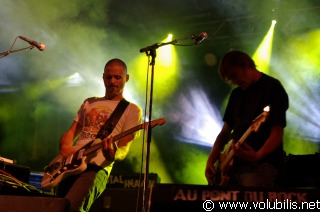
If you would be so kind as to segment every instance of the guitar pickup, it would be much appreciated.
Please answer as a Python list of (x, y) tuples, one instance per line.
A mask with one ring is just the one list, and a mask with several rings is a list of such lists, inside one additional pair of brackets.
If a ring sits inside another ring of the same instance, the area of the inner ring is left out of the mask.
[(68, 159), (66, 159), (64, 164), (66, 165), (67, 164), (72, 164), (73, 156), (73, 154), (71, 154), (71, 155), (66, 158)]
[(84, 149), (80, 149), (78, 155), (77, 156), (77, 160), (78, 160), (82, 159), (84, 151), (86, 150)]

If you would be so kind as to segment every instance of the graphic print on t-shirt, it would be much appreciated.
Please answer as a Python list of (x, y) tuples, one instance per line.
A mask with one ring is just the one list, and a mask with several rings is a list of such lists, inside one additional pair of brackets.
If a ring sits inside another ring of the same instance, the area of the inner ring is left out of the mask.
[(85, 114), (85, 126), (83, 127), (83, 131), (81, 135), (81, 138), (85, 139), (89, 138), (91, 139), (95, 139), (96, 135), (100, 129), (104, 124), (110, 116), (112, 111), (111, 112), (110, 108), (93, 108)]

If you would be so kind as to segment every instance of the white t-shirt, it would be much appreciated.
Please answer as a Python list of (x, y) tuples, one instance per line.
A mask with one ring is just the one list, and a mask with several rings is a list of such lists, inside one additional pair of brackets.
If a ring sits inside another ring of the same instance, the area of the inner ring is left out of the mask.
[[(83, 147), (91, 141), (95, 140), (97, 134), (100, 129), (108, 119), (120, 101), (107, 100), (103, 97), (92, 97), (85, 100), (79, 109), (74, 119), (77, 122), (82, 126), (82, 130), (80, 135), (77, 140), (75, 145)], [(134, 103), (130, 103), (122, 115), (117, 124), (114, 128), (111, 134), (115, 136), (134, 127), (141, 124), (142, 120), (142, 111), (140, 107)], [(114, 162), (106, 160), (102, 153), (102, 147), (98, 151), (94, 151), (94, 155), (90, 155), (86, 162), (91, 164), (95, 164), (104, 168), (110, 173)], [(140, 134), (139, 130), (132, 133), (136, 139)]]

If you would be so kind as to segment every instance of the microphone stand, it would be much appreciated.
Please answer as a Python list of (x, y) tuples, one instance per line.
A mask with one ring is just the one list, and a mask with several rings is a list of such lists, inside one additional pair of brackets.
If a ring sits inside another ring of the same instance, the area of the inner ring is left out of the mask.
[(27, 49), (32, 49), (35, 47), (31, 45), (31, 46), (15, 50), (10, 50), (3, 52), (0, 53), (0, 58), (4, 57), (12, 53), (21, 51)]
[(12, 53), (21, 51), (26, 49), (30, 49), (30, 50), (34, 48), (34, 47), (35, 46), (31, 45), (28, 47), (23, 48), (15, 50), (12, 50), (13, 47), (18, 37), (16, 37), (13, 43), (8, 51), (2, 52), (0, 54), (0, 58), (4, 57)]
[(151, 56), (151, 63), (150, 61), (151, 69), (150, 91), (149, 105), (149, 109), (148, 120), (149, 120), (147, 130), (147, 142), (146, 157), (146, 161), (144, 177), (143, 201), (143, 203), (142, 212), (149, 212), (149, 206), (150, 208), (149, 201), (148, 189), (149, 177), (149, 169), (150, 151), (150, 147), (152, 131), (151, 123), (152, 119), (152, 106), (153, 92), (154, 70), (156, 54), (156, 49), (162, 46), (164, 46), (170, 44), (174, 45), (183, 46), (187, 46), (196, 45), (194, 44), (184, 45), (180, 44), (178, 45), (177, 42), (183, 40), (190, 39), (194, 39), (197, 37), (194, 35), (192, 35), (185, 38), (177, 39), (169, 42), (163, 43), (156, 43), (150, 46), (140, 49), (140, 52), (146, 52), (146, 56)]

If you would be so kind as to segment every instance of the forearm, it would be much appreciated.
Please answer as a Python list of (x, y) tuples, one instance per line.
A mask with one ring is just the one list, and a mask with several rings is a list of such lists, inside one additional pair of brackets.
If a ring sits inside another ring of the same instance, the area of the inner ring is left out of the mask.
[(134, 138), (130, 135), (131, 136), (127, 136), (117, 141), (113, 141), (113, 137), (111, 136), (110, 136), (103, 140), (104, 144), (104, 148), (103, 153), (105, 157), (108, 161), (120, 161), (124, 159), (127, 155), (129, 151), (131, 144), (132, 138)]
[(220, 151), (218, 145), (214, 145), (216, 146), (212, 146), (214, 147), (212, 148), (207, 161), (207, 165), (209, 165), (215, 163), (215, 160), (216, 162), (219, 158)]
[(228, 141), (229, 136), (228, 131), (224, 130), (222, 130), (217, 137), (209, 155), (206, 166), (207, 168), (208, 169), (214, 171), (215, 167), (215, 165), (216, 161), (220, 159), (220, 153), (223, 149), (225, 145)]
[(59, 144), (59, 149), (61, 154), (66, 157), (67, 156), (75, 151), (75, 147), (73, 145), (75, 139), (78, 133), (77, 132), (79, 131), (77, 127), (78, 127), (76, 122), (73, 122), (73, 123), (70, 128), (69, 128), (67, 132), (64, 133), (60, 139)]
[(206, 166), (205, 173), (206, 178), (209, 184), (214, 184), (216, 180), (216, 165), (215, 167), (216, 161), (218, 161), (220, 158), (220, 153), (222, 148), (223, 150), (224, 143), (227, 141), (225, 132), (224, 134), (222, 131), (217, 137), (209, 155)]
[(66, 149), (71, 147), (73, 145), (73, 141), (72, 143), (73, 137), (69, 134), (71, 133), (66, 133), (63, 135), (62, 136), (59, 142), (59, 147), (60, 151), (62, 151)]
[(115, 153), (115, 161), (119, 161), (124, 160), (127, 155), (129, 151), (130, 147), (131, 144), (129, 143), (125, 146), (118, 147)]
[(223, 126), (223, 127), (217, 137), (212, 148), (209, 156), (208, 161), (207, 163), (211, 163), (209, 164), (215, 163), (215, 161), (219, 159), (220, 152), (222, 151), (225, 145), (228, 141), (230, 136), (230, 132), (231, 132), (227, 124), (225, 123)]

